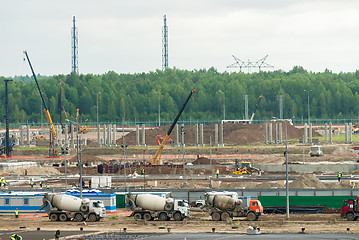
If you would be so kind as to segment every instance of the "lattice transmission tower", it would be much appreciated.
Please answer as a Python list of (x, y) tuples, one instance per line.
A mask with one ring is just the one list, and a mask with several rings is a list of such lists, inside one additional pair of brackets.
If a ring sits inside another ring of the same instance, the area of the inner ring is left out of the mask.
[(71, 32), (72, 36), (71, 40), (72, 50), (72, 72), (74, 72), (79, 73), (78, 60), (78, 30), (75, 23), (76, 22), (75, 17), (74, 15), (73, 18), (73, 26)]
[(258, 68), (259, 72), (260, 70), (261, 72), (262, 68), (273, 68), (275, 67), (264, 62), (267, 59), (268, 55), (267, 55), (264, 57), (255, 62), (248, 60), (248, 62), (245, 62), (233, 55), (232, 56), (236, 62), (226, 67), (229, 68), (240, 68), (240, 71), (242, 71), (242, 68), (246, 68), (248, 69), (248, 73), (252, 68)]
[(166, 15), (164, 15), (164, 25), (162, 29), (162, 69), (164, 72), (167, 67), (168, 69), (168, 31)]

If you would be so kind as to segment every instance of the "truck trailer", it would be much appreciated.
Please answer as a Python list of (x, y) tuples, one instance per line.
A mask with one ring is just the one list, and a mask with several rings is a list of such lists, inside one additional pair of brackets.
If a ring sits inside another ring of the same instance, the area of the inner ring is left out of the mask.
[(259, 216), (263, 214), (263, 208), (259, 200), (249, 200), (249, 206), (242, 206), (243, 202), (241, 199), (238, 199), (238, 195), (236, 193), (222, 192), (210, 192), (205, 194), (205, 202), (206, 204), (202, 207), (208, 209), (208, 212), (214, 221), (221, 221), (219, 220), (226, 221), (232, 219), (235, 217), (244, 217), (248, 219), (246, 220), (253, 221), (258, 221)]
[(147, 221), (151, 221), (155, 219), (159, 219), (161, 221), (166, 221), (172, 219), (172, 218), (176, 221), (182, 221), (184, 218), (189, 217), (189, 206), (187, 201), (183, 200), (178, 200), (171, 198), (164, 198), (157, 195), (147, 194), (134, 194), (128, 193), (126, 200), (127, 204), (133, 212), (130, 216), (133, 216), (135, 220), (143, 219)]
[(90, 200), (86, 198), (82, 199), (77, 197), (65, 194), (45, 193), (43, 200), (43, 204), (40, 209), (41, 210), (47, 206), (50, 205), (50, 210), (48, 213), (49, 219), (52, 221), (74, 221), (78, 222), (87, 220), (91, 222), (99, 221), (101, 219), (105, 217), (106, 211), (105, 207), (102, 201), (98, 200)]

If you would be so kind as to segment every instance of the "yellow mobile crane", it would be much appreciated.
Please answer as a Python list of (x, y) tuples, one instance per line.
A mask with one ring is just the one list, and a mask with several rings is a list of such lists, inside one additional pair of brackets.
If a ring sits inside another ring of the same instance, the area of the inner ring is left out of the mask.
[(169, 138), (169, 136), (171, 133), (178, 120), (187, 104), (193, 93), (195, 93), (195, 91), (196, 90), (192, 89), (190, 94), (189, 95), (187, 99), (183, 105), (174, 121), (170, 127), (160, 146), (158, 150), (153, 158), (151, 162), (151, 165), (156, 165), (156, 160), (158, 165), (160, 165), (160, 157), (158, 161), (157, 160), (158, 156), (159, 156), (162, 150), (163, 149), (166, 142)]
[(50, 143), (49, 156), (57, 156), (57, 153), (54, 148), (54, 141), (56, 138), (56, 131), (51, 118), (49, 111), (45, 102), (44, 99), (43, 95), (38, 83), (35, 72), (34, 71), (30, 61), (26, 50), (25, 49), (24, 53), (26, 57), (28, 62), (34, 78), (44, 107), (43, 111), (44, 111), (46, 117), (49, 124), (51, 128), (50, 135)]

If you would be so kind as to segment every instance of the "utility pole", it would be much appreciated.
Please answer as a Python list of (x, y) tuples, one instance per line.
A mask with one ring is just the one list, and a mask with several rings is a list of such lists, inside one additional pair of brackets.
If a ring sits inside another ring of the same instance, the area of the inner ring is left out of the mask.
[(83, 191), (82, 182), (83, 178), (82, 177), (82, 168), (81, 151), (81, 141), (79, 137), (79, 128), (80, 130), (79, 123), (79, 109), (77, 109), (77, 155), (79, 168), (80, 176), (79, 182), (80, 186), (80, 198), (82, 198), (82, 189)]
[(9, 128), (9, 117), (8, 100), (8, 82), (13, 81), (12, 79), (6, 79), (4, 80), (5, 84), (5, 109), (6, 127), (6, 132), (5, 153), (6, 157), (9, 157), (11, 153), (10, 149)]
[(184, 131), (184, 127), (185, 126), (181, 125), (181, 138), (183, 158), (183, 174), (184, 184), (183, 182), (184, 187), (187, 185), (186, 180), (185, 163), (185, 151), (184, 136), (185, 132)]
[(287, 144), (288, 146), (287, 137), (287, 121), (286, 124), (286, 129), (285, 134), (286, 148), (285, 152), (286, 158), (286, 219), (289, 220), (289, 193), (288, 176), (288, 151)]

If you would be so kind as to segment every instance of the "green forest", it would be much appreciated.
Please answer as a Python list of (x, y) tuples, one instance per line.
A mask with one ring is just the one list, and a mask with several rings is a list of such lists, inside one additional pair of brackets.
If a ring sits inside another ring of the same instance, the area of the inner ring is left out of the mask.
[[(67, 75), (47, 76), (38, 76), (39, 84), (44, 96), (48, 108), (54, 122), (60, 122), (59, 100), (60, 96), (59, 79), (62, 79), (62, 105), (66, 113), (62, 112), (64, 120), (66, 116), (71, 120), (76, 119), (76, 109), (80, 108), (80, 119), (95, 123), (97, 119), (97, 101), (98, 99), (99, 122), (158, 122), (158, 109), (160, 108), (161, 121), (172, 121), (192, 89), (197, 90), (181, 116), (181, 120), (202, 121), (217, 121), (222, 120), (225, 106), (225, 119), (244, 119), (245, 109), (244, 95), (248, 95), (249, 118), (253, 111), (260, 95), (263, 96), (255, 116), (256, 119), (266, 119), (279, 118), (279, 96), (283, 95), (283, 118), (307, 119), (308, 113), (308, 96), (309, 94), (310, 115), (311, 119), (351, 119), (357, 119), (359, 110), (359, 71), (352, 73), (333, 73), (329, 70), (319, 73), (309, 72), (297, 65), (292, 70), (285, 72), (280, 70), (268, 72), (244, 73), (220, 73), (214, 68), (193, 71), (174, 69), (159, 70), (147, 73), (129, 74), (118, 74), (112, 71), (102, 75), (72, 73)], [(39, 123), (41, 116), (41, 99), (34, 80), (31, 76), (15, 76), (8, 86), (9, 98), (9, 123)], [(0, 109), (1, 116), (5, 115), (4, 99), (5, 93), (5, 84), (0, 84), (0, 95), (3, 102)], [(1, 123), (6, 122), (4, 117)], [(44, 115), (42, 120), (46, 122)]]

